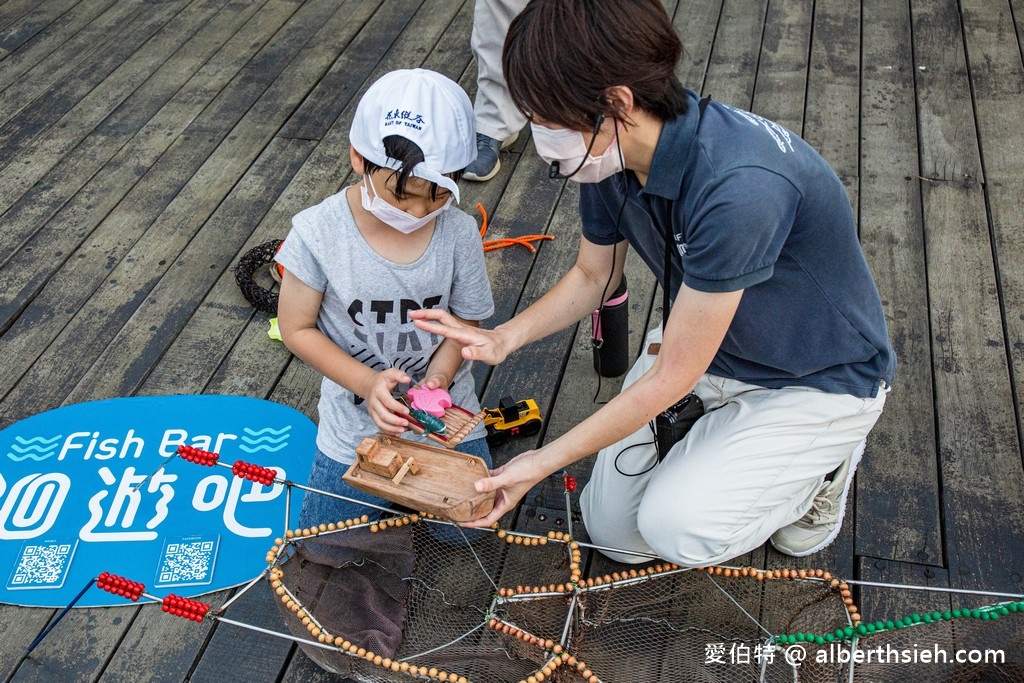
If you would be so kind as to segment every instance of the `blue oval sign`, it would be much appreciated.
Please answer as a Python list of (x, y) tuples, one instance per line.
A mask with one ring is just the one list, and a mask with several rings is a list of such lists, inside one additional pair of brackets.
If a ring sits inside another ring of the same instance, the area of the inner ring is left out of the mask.
[[(314, 456), (316, 427), (305, 415), (291, 408), (259, 399), (233, 396), (194, 395), (123, 398), (71, 405), (25, 419), (0, 432), (0, 580), (6, 580), (3, 602), (28, 606), (66, 606), (90, 580), (105, 571), (144, 583), (147, 593), (160, 597), (170, 593), (193, 596), (248, 582), (266, 567), (264, 559), (275, 538), (297, 523), (302, 491), (293, 488), (290, 497), (281, 483), (266, 486), (234, 476), (228, 467), (203, 467), (173, 457), (181, 444), (220, 454), (220, 462), (230, 466), (238, 460), (276, 469), (279, 477), (305, 482)], [(125, 605), (125, 600), (93, 588), (80, 600), (79, 606)]]

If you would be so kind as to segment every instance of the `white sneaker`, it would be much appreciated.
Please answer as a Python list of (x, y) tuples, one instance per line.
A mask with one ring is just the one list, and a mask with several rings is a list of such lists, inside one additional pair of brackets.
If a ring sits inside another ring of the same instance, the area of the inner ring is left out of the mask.
[(865, 443), (863, 440), (845, 462), (826, 479), (813, 501), (811, 508), (802, 518), (793, 523), (776, 531), (770, 538), (771, 543), (779, 552), (795, 557), (802, 557), (815, 553), (832, 543), (839, 533), (843, 522), (848, 494), (857, 467), (865, 451)]

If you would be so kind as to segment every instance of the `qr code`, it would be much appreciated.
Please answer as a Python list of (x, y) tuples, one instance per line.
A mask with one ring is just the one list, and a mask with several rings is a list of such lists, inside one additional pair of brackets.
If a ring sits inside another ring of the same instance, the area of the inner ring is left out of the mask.
[(204, 537), (196, 536), (170, 540), (166, 540), (156, 582), (157, 587), (196, 585), (204, 585), (212, 583), (220, 536), (216, 535)]
[(33, 589), (62, 588), (77, 546), (77, 540), (73, 542), (51, 541), (26, 543), (17, 557), (7, 588), (12, 590), (25, 589)]

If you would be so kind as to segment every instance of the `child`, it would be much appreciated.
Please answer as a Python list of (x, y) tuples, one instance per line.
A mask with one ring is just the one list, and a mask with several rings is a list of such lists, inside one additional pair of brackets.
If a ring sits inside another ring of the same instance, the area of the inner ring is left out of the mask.
[[(386, 506), (392, 504), (348, 486), (342, 479), (361, 440), (377, 431), (422, 440), (407, 431), (409, 409), (395, 397), (414, 385), (448, 389), (453, 402), (475, 412), (480, 409), (468, 363), (463, 362), (458, 343), (418, 330), (407, 314), (411, 309), (439, 308), (474, 326), (494, 312), (478, 229), (473, 218), (449, 205), (459, 199), (458, 179), (476, 154), (472, 106), (465, 92), (450, 79), (426, 69), (392, 71), (373, 84), (360, 101), (350, 131), (350, 164), (362, 180), (296, 215), (290, 232), (276, 258), (285, 268), (279, 300), (279, 326), (287, 348), (325, 375), (321, 386), (317, 451), (308, 482), (311, 487)], [(371, 508), (314, 493), (305, 495), (299, 525), (305, 527), (380, 513)], [(492, 462), (480, 424), (456, 448)]]

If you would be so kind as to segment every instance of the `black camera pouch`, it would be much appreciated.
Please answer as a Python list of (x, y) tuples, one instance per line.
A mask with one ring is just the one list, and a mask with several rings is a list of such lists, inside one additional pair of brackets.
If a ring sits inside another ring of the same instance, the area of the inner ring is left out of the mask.
[(664, 459), (671, 447), (683, 439), (695, 423), (704, 413), (704, 406), (702, 400), (692, 392), (676, 403), (655, 417), (655, 443), (657, 450), (657, 458), (659, 463)]

